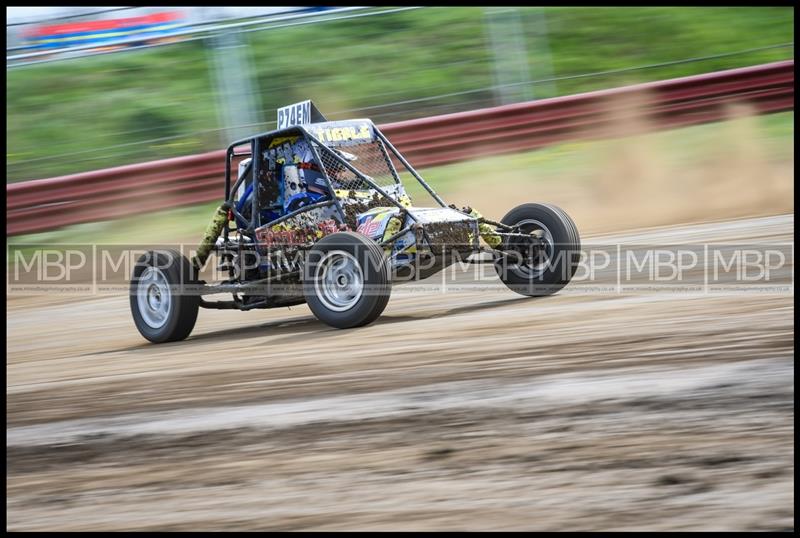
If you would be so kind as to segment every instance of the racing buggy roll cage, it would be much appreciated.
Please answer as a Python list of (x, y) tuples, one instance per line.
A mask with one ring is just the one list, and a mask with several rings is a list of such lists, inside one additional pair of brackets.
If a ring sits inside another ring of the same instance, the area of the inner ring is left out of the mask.
[[(261, 159), (255, 158), (247, 165), (252, 168), (252, 174), (246, 170), (231, 187), (231, 165), (235, 154), (234, 150), (249, 142), (251, 146), (250, 154), (256, 156), (260, 154), (262, 139), (295, 136), (302, 136), (311, 142), (311, 150), (326, 182), (331, 199), (308, 206), (303, 207), (270, 222), (261, 223), (257, 203), (257, 197), (253, 195), (251, 215), (246, 233), (255, 239), (255, 230), (262, 225), (272, 226), (304, 212), (321, 207), (335, 205), (342, 222), (346, 221), (346, 216), (320, 155), (320, 150), (374, 189), (389, 202), (407, 213), (416, 222), (420, 221), (411, 210), (384, 191), (372, 178), (355, 168), (337, 152), (331, 149), (302, 126), (294, 126), (281, 130), (273, 131), (236, 141), (229, 145), (226, 152), (225, 189), (225, 199), (231, 206), (231, 210), (236, 217), (244, 221), (248, 220), (234, 208), (233, 195), (244, 179), (250, 176), (253, 190), (257, 188)], [(370, 120), (356, 120), (360, 122), (368, 122), (384, 152), (386, 147), (395, 156), (442, 208), (448, 206)], [(387, 155), (387, 163), (396, 183), (401, 184), (399, 175), (392, 161)], [(407, 228), (396, 234), (398, 238), (408, 232)], [(227, 240), (228, 228), (224, 227), (224, 233)]]
[[(343, 200), (352, 202), (343, 189), (335, 189), (330, 173), (332, 166), (346, 170), (365, 186), (377, 193), (378, 206), (395, 206), (405, 224), (389, 236), (376, 239), (380, 248), (389, 249), (401, 238), (413, 235), (414, 241), (398, 250), (406, 253), (413, 247), (422, 247), (424, 255), (435, 257), (433, 245), (437, 243), (431, 235), (431, 231), (452, 229), (420, 216), (419, 212), (438, 210), (413, 207), (406, 195), (397, 169), (392, 161), (392, 156), (412, 175), (443, 210), (458, 217), (462, 229), (470, 228), (459, 236), (440, 237), (438, 244), (457, 243), (466, 258), (471, 254), (490, 253), (494, 260), (468, 259), (467, 263), (491, 263), (510, 254), (500, 247), (512, 241), (523, 241), (528, 246), (539, 247), (539, 237), (519, 232), (518, 227), (487, 219), (469, 207), (459, 209), (446, 203), (369, 119), (359, 119), (292, 126), (259, 134), (232, 142), (227, 148), (225, 163), (225, 199), (207, 230), (192, 262), (198, 274), (213, 250), (232, 260), (235, 253), (242, 260), (242, 252), (259, 250), (258, 231), (280, 225), (306, 213), (332, 206), (340, 224), (347, 225), (343, 228), (355, 231), (353, 211), (349, 215)], [(262, 218), (258, 188), (264, 162), (260, 157), (270, 142), (284, 138), (306, 139), (315, 164), (324, 180), (327, 197), (323, 200), (300, 207), (265, 222)], [(349, 162), (336, 147), (349, 145), (357, 146), (365, 141), (343, 138), (330, 146), (312, 132), (327, 127), (346, 132), (348, 126), (368, 127), (371, 139), (365, 142), (379, 147), (385, 169), (406, 198), (405, 203), (370, 176)], [(231, 278), (225, 282), (201, 286), (200, 295), (233, 292), (235, 301), (201, 302), (203, 308), (234, 309), (268, 308), (302, 303), (300, 296), (279, 298), (267, 296), (250, 304), (243, 303), (236, 293), (258, 293), (259, 285), (265, 285), (299, 275), (300, 270), (296, 267), (286, 271), (250, 279), (240, 268), (238, 278), (234, 279), (234, 270), (232, 262), (228, 267)], [(244, 185), (252, 191), (249, 212), (244, 207), (237, 209), (235, 197), (238, 189)], [(235, 156), (252, 156), (250, 161), (232, 184), (231, 169)], [(235, 244), (231, 243), (229, 222), (246, 223), (238, 226), (239, 240)], [(424, 278), (449, 265), (443, 258), (435, 261), (434, 268), (420, 277)], [(306, 244), (292, 244), (292, 248), (305, 251), (313, 246), (313, 241)], [(480, 247), (480, 237), (491, 247), (487, 250)], [(418, 254), (414, 261), (418, 268), (421, 258)], [(243, 243), (242, 236), (249, 238), (251, 242)], [(241, 151), (242, 146), (249, 146), (249, 151)]]

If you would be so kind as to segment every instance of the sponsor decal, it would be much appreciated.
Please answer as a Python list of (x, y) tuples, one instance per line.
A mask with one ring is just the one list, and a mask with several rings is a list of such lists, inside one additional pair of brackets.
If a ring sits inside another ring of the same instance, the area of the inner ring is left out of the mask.
[(370, 238), (378, 238), (382, 236), (390, 220), (397, 212), (396, 208), (378, 208), (368, 213), (359, 215), (357, 219), (358, 225), (356, 231)]
[(260, 229), (256, 230), (256, 236), (259, 243), (266, 246), (278, 245), (303, 244), (313, 242), (327, 235), (341, 231), (346, 231), (350, 229), (345, 224), (339, 223), (332, 219), (328, 219), (314, 225), (305, 227), (295, 228), (288, 228), (281, 224), (276, 225), (269, 229)]
[(315, 125), (311, 127), (312, 134), (322, 142), (331, 145), (354, 143), (360, 143), (373, 140), (374, 136), (370, 124), (366, 122), (356, 122), (352, 123), (344, 122), (330, 122), (323, 125)]

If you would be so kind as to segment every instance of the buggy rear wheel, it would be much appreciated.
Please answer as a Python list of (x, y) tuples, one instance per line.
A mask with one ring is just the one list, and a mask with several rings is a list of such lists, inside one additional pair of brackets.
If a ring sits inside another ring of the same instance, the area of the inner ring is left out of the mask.
[(159, 343), (183, 340), (189, 335), (195, 324), (199, 308), (200, 296), (196, 294), (191, 294), (187, 288), (194, 282), (192, 268), (187, 258), (175, 250), (165, 249), (148, 251), (137, 260), (131, 281), (130, 292), (130, 305), (135, 324), (140, 333), (148, 340), (154, 343)]
[(505, 225), (517, 227), (519, 232), (537, 235), (543, 246), (533, 255), (525, 244), (514, 243), (514, 240), (507, 240), (501, 248), (506, 251), (506, 255), (498, 257), (495, 263), (495, 267), (500, 278), (509, 289), (525, 296), (546, 296), (557, 292), (569, 282), (576, 272), (580, 258), (581, 243), (577, 228), (571, 218), (561, 209), (553, 205), (528, 203), (518, 206), (510, 211), (501, 221)]
[(359, 233), (339, 232), (324, 237), (309, 250), (305, 265), (304, 294), (310, 309), (319, 320), (335, 328), (350, 328), (366, 325), (377, 319), (387, 305), (391, 291), (389, 265), (382, 250), (375, 241)]

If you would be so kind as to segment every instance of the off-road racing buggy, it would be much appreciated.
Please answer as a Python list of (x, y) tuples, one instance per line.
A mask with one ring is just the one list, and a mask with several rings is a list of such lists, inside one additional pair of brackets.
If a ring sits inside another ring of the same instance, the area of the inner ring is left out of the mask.
[[(309, 100), (280, 110), (277, 130), (233, 142), (226, 150), (225, 197), (191, 258), (175, 249), (156, 249), (146, 252), (135, 264), (130, 286), (130, 303), (135, 324), (144, 337), (154, 343), (183, 340), (192, 332), (200, 308), (248, 310), (306, 304), (320, 321), (337, 328), (359, 327), (373, 322), (387, 306), (393, 284), (424, 279), (459, 261), (494, 263), (501, 280), (512, 290), (526, 296), (550, 295), (565, 286), (575, 273), (579, 261), (580, 241), (576, 226), (564, 211), (551, 205), (529, 203), (517, 206), (496, 223), (471, 208), (448, 206), (370, 120), (326, 121)], [(401, 182), (401, 173), (418, 181), (438, 207), (416, 207)], [(208, 284), (202, 275), (210, 258), (215, 258), (219, 280)], [(232, 293), (232, 300), (206, 300), (210, 295)], [(235, 181), (230, 171), (236, 160), (242, 158)], [(483, 177), (488, 192), (492, 182), (503, 179)]]

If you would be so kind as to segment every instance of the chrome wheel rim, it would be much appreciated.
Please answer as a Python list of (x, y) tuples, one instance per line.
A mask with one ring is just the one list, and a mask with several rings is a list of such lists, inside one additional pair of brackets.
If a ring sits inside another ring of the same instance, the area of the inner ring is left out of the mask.
[(509, 268), (515, 273), (526, 278), (534, 278), (544, 272), (554, 253), (554, 240), (551, 232), (542, 222), (534, 219), (525, 219), (516, 224), (522, 232), (530, 234), (537, 233), (538, 237), (544, 244), (544, 255), (538, 256), (537, 263), (530, 265), (525, 263), (515, 264)]
[(144, 322), (153, 329), (158, 329), (165, 325), (168, 319), (172, 305), (170, 289), (166, 277), (162, 271), (155, 267), (147, 267), (139, 278), (137, 289), (137, 300), (139, 311)]
[(356, 258), (347, 252), (337, 250), (326, 253), (317, 265), (314, 282), (316, 295), (326, 308), (339, 312), (345, 311), (353, 307), (360, 299), (363, 294), (364, 282), (363, 272)]

